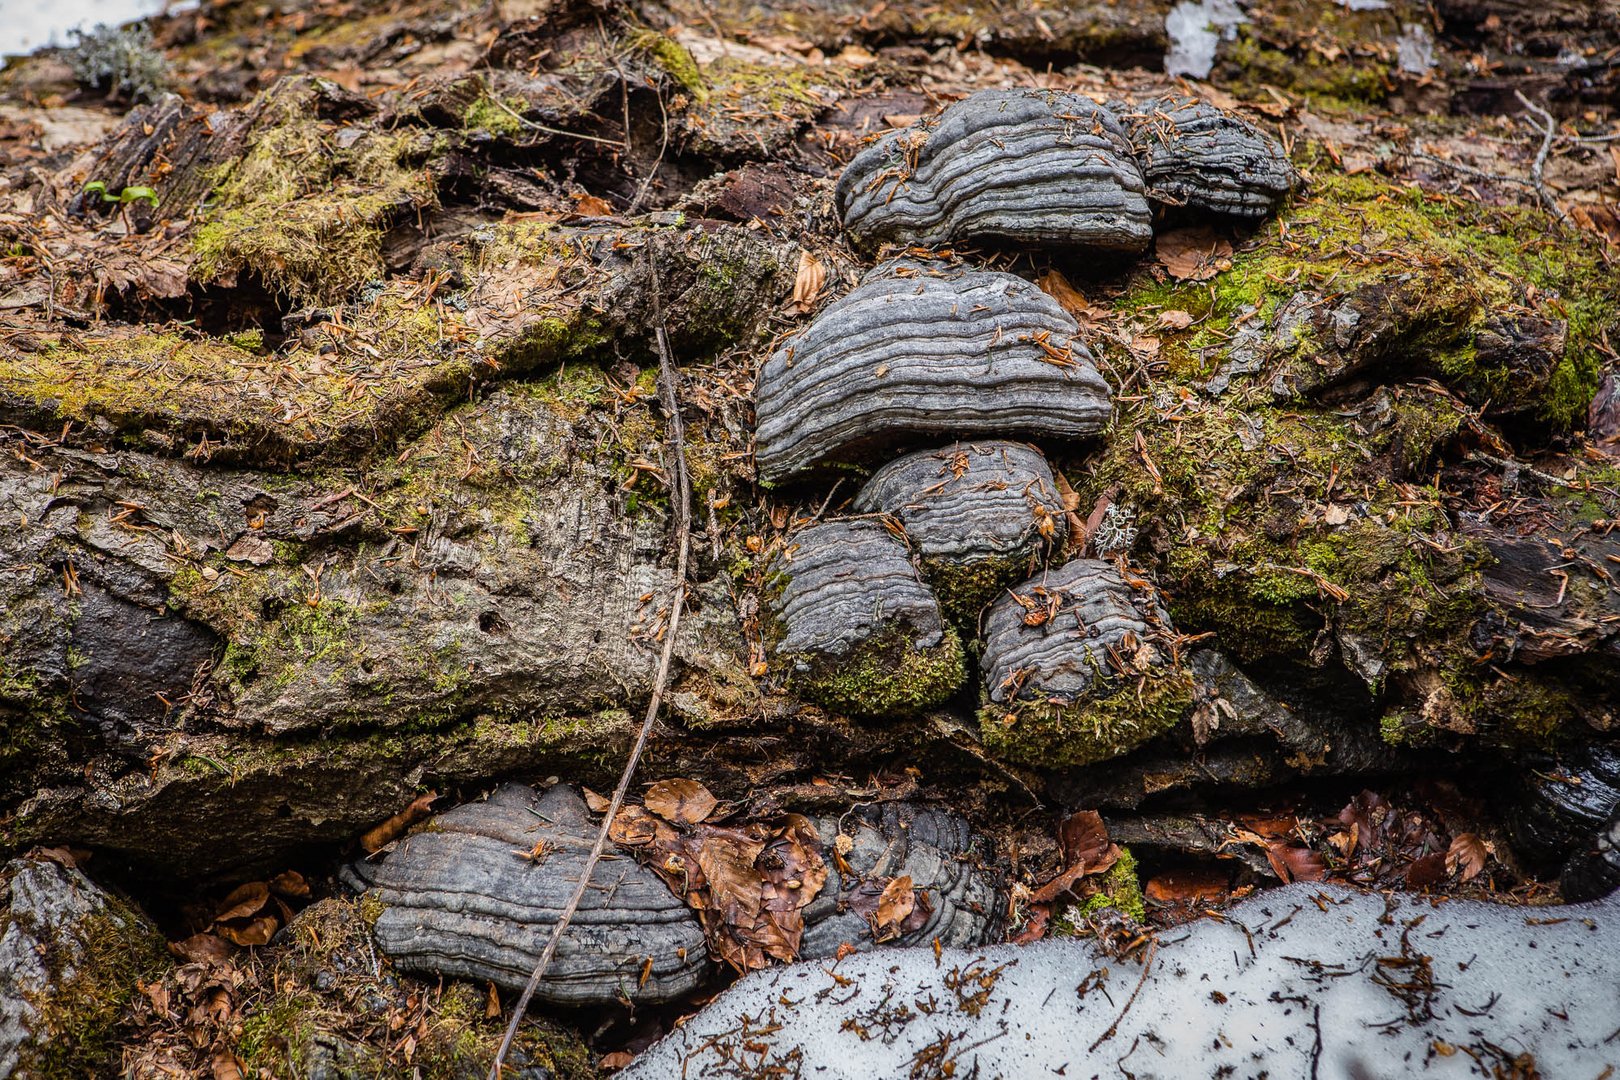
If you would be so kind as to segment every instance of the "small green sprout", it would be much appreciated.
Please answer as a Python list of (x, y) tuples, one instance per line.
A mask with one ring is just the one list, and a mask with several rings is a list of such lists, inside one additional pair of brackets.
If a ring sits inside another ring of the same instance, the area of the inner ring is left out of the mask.
[(128, 206), (143, 201), (149, 202), (154, 209), (159, 205), (159, 196), (155, 189), (148, 186), (125, 186), (116, 196), (110, 192), (105, 182), (93, 181), (84, 185), (83, 193), (86, 198), (99, 195), (101, 203), (117, 205), (127, 233), (132, 231), (127, 214)]

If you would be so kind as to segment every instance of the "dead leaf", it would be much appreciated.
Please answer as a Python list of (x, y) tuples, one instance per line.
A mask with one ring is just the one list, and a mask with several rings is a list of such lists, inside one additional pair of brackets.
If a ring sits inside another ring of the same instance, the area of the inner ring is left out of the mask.
[(1319, 881), (1324, 877), (1326, 869), (1321, 856), (1311, 849), (1273, 841), (1266, 849), (1267, 858), (1274, 872), (1285, 884), (1294, 881)]
[(224, 552), (225, 559), (237, 562), (245, 562), (255, 566), (265, 566), (274, 560), (275, 554), (272, 544), (261, 535), (253, 533), (243, 535)]
[(1209, 228), (1199, 227), (1173, 230), (1158, 234), (1155, 241), (1156, 259), (1176, 280), (1205, 281), (1230, 267), (1231, 245)]
[(259, 912), (269, 900), (269, 886), (264, 882), (250, 882), (235, 889), (221, 902), (214, 917), (216, 922), (249, 918)]
[(1050, 907), (1045, 904), (1032, 904), (1025, 910), (1025, 922), (1009, 940), (1013, 944), (1027, 944), (1039, 940), (1044, 937), (1050, 923)]
[(1447, 854), (1442, 852), (1435, 852), (1414, 860), (1407, 868), (1405, 876), (1407, 887), (1416, 888), (1423, 888), (1435, 885), (1444, 880), (1446, 874)]
[(262, 914), (242, 924), (234, 923), (216, 923), (215, 932), (239, 946), (258, 946), (267, 944), (280, 926), (280, 921), (275, 914)]
[(1059, 838), (1067, 865), (1082, 862), (1093, 865), (1101, 861), (1112, 846), (1106, 826), (1098, 812), (1094, 810), (1082, 810), (1071, 815), (1062, 822), (1059, 828)]
[(697, 824), (707, 819), (718, 805), (718, 800), (699, 782), (689, 779), (672, 779), (655, 783), (650, 786), (643, 800), (646, 809), (675, 824)]
[(812, 310), (824, 287), (827, 274), (825, 265), (813, 254), (807, 250), (801, 250), (793, 291), (792, 299), (801, 312), (808, 312)]
[(429, 792), (415, 798), (406, 808), (362, 835), (360, 842), (362, 848), (368, 853), (375, 853), (405, 834), (412, 826), (430, 815), (432, 803), (438, 798), (437, 792)]
[(586, 786), (582, 791), (588, 810), (592, 813), (601, 814), (606, 812), (611, 805), (611, 800)]
[(1190, 869), (1168, 871), (1149, 880), (1144, 887), (1144, 895), (1149, 899), (1160, 903), (1183, 902), (1219, 902), (1226, 899), (1230, 891), (1230, 873), (1212, 868), (1188, 868)]
[(1057, 301), (1062, 308), (1077, 319), (1083, 319), (1088, 316), (1090, 306), (1086, 299), (1069, 281), (1062, 273), (1056, 270), (1050, 270), (1036, 280), (1037, 286)]
[(599, 197), (587, 194), (579, 194), (573, 196), (576, 212), (583, 216), (600, 217), (613, 216), (613, 209), (610, 203)]
[(281, 873), (272, 878), (268, 884), (271, 890), (280, 895), (300, 899), (309, 897), (311, 892), (309, 884), (299, 872), (293, 870), (289, 870)]
[(218, 1050), (212, 1061), (212, 1072), (214, 1080), (243, 1080), (244, 1076), (240, 1060), (233, 1054), (226, 1050)]
[(1158, 327), (1178, 330), (1185, 329), (1191, 325), (1194, 320), (1193, 316), (1187, 311), (1177, 309), (1164, 311), (1159, 314), (1157, 321)]
[(908, 874), (891, 879), (883, 888), (878, 897), (875, 911), (868, 920), (874, 941), (881, 943), (900, 937), (902, 924), (911, 916), (916, 906), (916, 894), (912, 879)]
[(230, 943), (213, 934), (204, 933), (195, 935), (177, 942), (167, 943), (171, 953), (187, 962), (200, 963), (229, 959), (233, 951)]
[(634, 1060), (634, 1055), (626, 1051), (615, 1051), (604, 1055), (600, 1058), (598, 1064), (599, 1068), (605, 1071), (617, 1071), (630, 1065)]
[(487, 983), (486, 1003), (484, 1013), (486, 1019), (496, 1019), (502, 1016), (502, 1007), (497, 986), (492, 981)]
[(1460, 834), (1453, 839), (1445, 856), (1445, 866), (1449, 874), (1460, 875), (1460, 880), (1464, 882), (1471, 880), (1482, 872), (1486, 864), (1488, 850), (1484, 841), (1476, 834), (1470, 832)]

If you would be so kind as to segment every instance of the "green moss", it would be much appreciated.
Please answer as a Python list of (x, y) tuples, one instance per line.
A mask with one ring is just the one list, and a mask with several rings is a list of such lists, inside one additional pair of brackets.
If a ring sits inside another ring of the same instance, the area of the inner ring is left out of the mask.
[(668, 35), (650, 29), (635, 31), (626, 36), (625, 43), (627, 47), (645, 54), (696, 100), (701, 102), (707, 99), (709, 90), (698, 63), (688, 50)]
[(920, 561), (923, 575), (933, 588), (945, 617), (967, 637), (976, 637), (979, 618), (985, 606), (1001, 595), (1004, 589), (1025, 577), (1028, 569), (1028, 559), (991, 558), (965, 563), (926, 557)]
[(1168, 731), (1188, 717), (1193, 699), (1193, 680), (1190, 672), (1181, 668), (1106, 688), (1105, 695), (1090, 697), (1077, 702), (1021, 701), (1008, 705), (987, 704), (979, 710), (980, 738), (989, 753), (1009, 762), (1047, 768), (1085, 765), (1117, 757)]
[(467, 107), (462, 116), (463, 126), (470, 131), (483, 131), (498, 137), (515, 138), (524, 132), (524, 124), (520, 118), (528, 104), (521, 98), (512, 98), (502, 102), (497, 101), (486, 91), (477, 96)]
[(436, 184), (421, 165), (414, 133), (364, 131), (351, 142), (338, 143), (334, 129), (314, 118), (321, 87), (314, 79), (298, 79), (276, 84), (259, 99), (245, 155), (219, 169), (211, 201), (193, 241), (196, 277), (204, 281), (227, 277), (249, 268), (297, 303), (330, 303), (347, 298), (362, 284), (386, 277), (380, 244), (384, 230), (396, 217), (436, 203)]
[(126, 1007), (141, 980), (152, 979), (167, 963), (167, 954), (156, 931), (117, 900), (108, 898), (103, 910), (86, 918), (74, 931), (76, 940), (70, 946), (45, 957), (51, 981), (49, 996), (33, 1003), (41, 1010), (37, 1028), (43, 1036), (32, 1042), (19, 1063), (18, 1075), (43, 1080), (72, 1080), (89, 1075), (107, 1075), (117, 1070), (119, 1059), (118, 1038)]
[[(795, 673), (790, 680), (796, 692), (827, 709), (852, 716), (869, 717), (913, 715), (937, 706), (949, 699), (966, 677), (965, 660), (961, 642), (953, 628), (946, 628), (944, 642), (931, 648), (915, 648), (905, 630), (893, 628), (857, 647), (851, 655), (837, 661), (813, 660), (809, 673)], [(791, 667), (796, 659), (788, 654), (780, 659)]]
[(1106, 909), (1113, 909), (1141, 923), (1146, 919), (1145, 900), (1138, 877), (1136, 860), (1128, 848), (1122, 848), (1118, 860), (1097, 882), (1100, 891), (1084, 901), (1080, 908), (1081, 915), (1089, 918)]

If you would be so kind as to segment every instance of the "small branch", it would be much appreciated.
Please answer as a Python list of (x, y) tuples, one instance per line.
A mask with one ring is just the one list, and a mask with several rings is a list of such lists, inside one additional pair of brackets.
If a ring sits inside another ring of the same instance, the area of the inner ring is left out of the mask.
[(1543, 205), (1565, 226), (1571, 225), (1570, 219), (1558, 205), (1545, 183), (1544, 176), (1545, 165), (1552, 145), (1557, 133), (1556, 121), (1546, 109), (1534, 103), (1520, 90), (1515, 89), (1514, 93), (1517, 100), (1541, 121), (1536, 126), (1542, 135), (1542, 141), (1531, 168), (1531, 181)]
[(607, 145), (623, 151), (628, 151), (628, 144), (617, 141), (581, 133), (552, 128), (529, 119), (514, 111), (493, 95), (488, 98), (494, 105), (528, 128), (555, 136), (577, 139)]
[(1402, 150), (1406, 156), (1422, 160), (1469, 177), (1492, 182), (1520, 186), (1534, 190), (1536, 185), (1531, 181), (1518, 177), (1490, 172), (1413, 149)]
[(1093, 1053), (1100, 1046), (1115, 1035), (1121, 1023), (1130, 1010), (1146, 981), (1155, 958), (1158, 945), (1158, 940), (1154, 939), (1150, 946), (1139, 981), (1118, 1016), (1110, 1026), (1088, 1049), (1087, 1053)]
[(580, 904), (607, 843), (610, 827), (621, 807), (655, 723), (667, 684), (684, 601), (690, 538), (690, 486), (685, 457), (684, 432), (677, 391), (677, 375), (665, 327), (657, 274), (649, 246), (647, 255), (652, 293), (655, 336), (660, 360), (660, 398), (666, 414), (674, 478), (672, 502), (676, 543), (676, 560), (668, 626), (645, 717), (570, 900), (562, 911), (519, 999), (488, 1074), (490, 1080), (500, 1080), (502, 1066), (534, 994), (549, 967), (563, 935)]

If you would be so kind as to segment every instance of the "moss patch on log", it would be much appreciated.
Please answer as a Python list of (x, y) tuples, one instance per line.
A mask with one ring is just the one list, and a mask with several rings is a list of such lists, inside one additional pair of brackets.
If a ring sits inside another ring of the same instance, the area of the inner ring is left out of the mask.
[[(945, 703), (967, 677), (962, 643), (955, 630), (947, 626), (943, 642), (930, 648), (917, 648), (904, 630), (892, 629), (856, 647), (849, 656), (834, 660), (810, 658), (808, 671), (791, 676), (791, 687), (808, 700), (836, 712), (855, 717), (886, 717), (915, 715)], [(789, 654), (781, 658), (791, 666), (796, 660)]]
[(202, 281), (230, 278), (248, 267), (297, 303), (332, 303), (347, 299), (363, 284), (385, 277), (381, 248), (382, 234), (393, 219), (436, 204), (436, 185), (425, 165), (432, 148), (432, 136), (409, 130), (390, 132), (325, 122), (317, 118), (317, 101), (324, 91), (318, 79), (306, 78), (280, 82), (258, 100), (244, 156), (220, 169), (204, 220), (194, 237), (195, 275)]
[(1041, 768), (1087, 765), (1117, 757), (1172, 729), (1189, 715), (1193, 699), (1194, 679), (1184, 667), (1132, 680), (1111, 680), (1102, 693), (1074, 702), (1052, 700), (1018, 701), (1005, 705), (987, 702), (979, 711), (980, 739), (988, 752), (1004, 761)]

